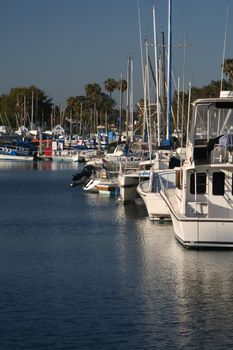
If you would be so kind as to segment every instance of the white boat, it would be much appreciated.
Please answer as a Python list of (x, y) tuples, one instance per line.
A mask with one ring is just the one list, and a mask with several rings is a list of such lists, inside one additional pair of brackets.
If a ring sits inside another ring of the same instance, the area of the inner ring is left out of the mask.
[(52, 154), (51, 158), (53, 161), (60, 162), (72, 162), (72, 158), (75, 151), (73, 150), (69, 150), (63, 149), (65, 150), (61, 150), (53, 151)]
[(132, 201), (134, 201), (138, 194), (136, 189), (138, 184), (140, 180), (144, 180), (149, 178), (150, 170), (149, 170), (152, 164), (151, 160), (145, 161), (136, 160), (138, 161), (125, 162), (121, 162), (118, 177), (119, 186), (120, 190), (119, 201), (123, 203), (123, 204)]
[(83, 190), (88, 192), (91, 193), (98, 193), (98, 190), (96, 186), (99, 184), (100, 184), (101, 180), (102, 179), (90, 178), (88, 182), (83, 186)]
[(160, 194), (161, 184), (161, 180), (164, 187), (167, 188), (173, 188), (175, 185), (175, 173), (174, 169), (160, 170), (154, 170), (154, 169), (150, 171), (150, 176), (149, 180), (143, 181), (140, 182), (137, 187), (137, 191), (144, 203), (146, 207), (149, 218), (153, 221), (156, 220), (171, 220), (170, 212), (167, 205), (163, 199)]
[[(118, 194), (119, 190), (118, 180), (116, 174), (117, 176), (118, 171), (116, 172), (112, 169), (106, 169), (102, 167), (101, 168), (97, 168), (91, 167), (93, 168), (92, 173), (88, 178), (87, 176), (85, 180), (84, 178), (83, 186), (83, 190), (90, 193), (95, 193), (114, 194), (114, 195)], [(86, 166), (90, 168), (90, 165)]]
[(11, 154), (0, 154), (0, 160), (15, 161), (33, 161), (34, 159), (34, 157), (32, 156), (23, 156)]
[(34, 158), (29, 149), (19, 146), (11, 145), (7, 145), (9, 146), (0, 146), (0, 160), (23, 161), (33, 161), (34, 159)]
[[(148, 215), (151, 220), (171, 220), (169, 209), (162, 199), (162, 198), (159, 192), (161, 188), (160, 181), (162, 181), (163, 185), (167, 188), (174, 187), (175, 179), (175, 173), (173, 169), (176, 165), (180, 164), (180, 160), (177, 157), (177, 153), (170, 150), (158, 150), (147, 180), (145, 181), (140, 181), (137, 187), (137, 191), (144, 203), (147, 209)], [(175, 156), (172, 156), (174, 152)]]
[(113, 179), (95, 178), (90, 178), (88, 182), (83, 186), (83, 190), (90, 193), (98, 193), (110, 195), (115, 195), (119, 194), (119, 188), (118, 184), (117, 179)]
[(97, 150), (95, 149), (87, 149), (85, 150), (78, 150), (76, 154), (72, 156), (72, 161), (75, 162), (87, 162), (92, 158), (97, 155)]
[(191, 127), (189, 134), (186, 150), (186, 158), (184, 164), (176, 170), (176, 187), (173, 189), (168, 189), (162, 188), (161, 194), (170, 210), (172, 220), (176, 238), (186, 247), (215, 247), (222, 248), (229, 247), (233, 248), (233, 133), (233, 97), (229, 94), (230, 97), (210, 98), (196, 100), (193, 104), (193, 111)]

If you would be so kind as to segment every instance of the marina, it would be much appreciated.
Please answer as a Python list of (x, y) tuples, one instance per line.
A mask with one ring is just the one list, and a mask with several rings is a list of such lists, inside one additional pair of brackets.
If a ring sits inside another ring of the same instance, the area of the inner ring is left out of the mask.
[[(136, 1), (48, 1), (43, 3), (12, 0), (2, 3), (2, 19), (0, 23), (2, 36), (0, 112), (0, 211), (1, 215), (0, 244), (0, 350), (224, 350), (233, 348), (232, 304), (233, 248), (233, 57), (230, 39), (233, 26), (227, 0), (186, 2), (182, 0)], [(222, 37), (225, 11), (225, 33)]]
[(175, 239), (172, 225), (151, 222), (144, 207), (133, 204), (123, 205), (114, 197), (104, 196), (84, 192), (80, 187), (70, 188), (69, 183), (71, 175), (80, 169), (74, 163), (44, 162), (0, 162), (1, 201), (0, 262), (2, 267), (0, 271), (1, 284), (0, 343), (1, 349), (31, 348), (56, 349), (150, 349), (154, 348), (179, 349), (196, 348), (203, 349), (227, 349), (232, 342), (232, 310), (229, 306), (233, 257), (232, 251), (193, 251), (184, 249)]

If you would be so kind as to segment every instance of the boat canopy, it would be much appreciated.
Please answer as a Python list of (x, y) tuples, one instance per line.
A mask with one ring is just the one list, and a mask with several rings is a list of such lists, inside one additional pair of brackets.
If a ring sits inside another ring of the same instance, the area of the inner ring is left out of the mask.
[(192, 121), (191, 130), (190, 134), (189, 139), (193, 144), (205, 144), (212, 140), (220, 137), (226, 134), (233, 134), (233, 99), (212, 99), (208, 100), (203, 100), (202, 103), (200, 99), (197, 104), (194, 104), (193, 116)]

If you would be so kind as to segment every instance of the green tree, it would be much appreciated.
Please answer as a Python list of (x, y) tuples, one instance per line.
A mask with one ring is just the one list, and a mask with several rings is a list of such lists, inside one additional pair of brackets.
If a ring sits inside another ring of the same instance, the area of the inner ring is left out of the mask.
[(120, 92), (120, 102), (119, 119), (119, 134), (123, 133), (122, 132), (122, 126), (123, 110), (123, 99), (124, 93), (127, 89), (127, 81), (123, 79), (120, 79), (117, 84), (117, 88)]
[(85, 85), (85, 90), (87, 98), (88, 96), (94, 103), (97, 100), (101, 92), (101, 88), (99, 84), (95, 83), (91, 83), (93, 84), (89, 84)]
[(108, 78), (108, 79), (104, 81), (104, 84), (105, 90), (109, 92), (109, 96), (111, 99), (112, 93), (115, 89), (116, 89), (118, 84), (117, 81), (112, 78)]
[[(67, 105), (64, 113), (66, 122), (67, 121), (69, 121), (71, 117), (75, 119), (76, 119), (77, 123), (79, 126), (78, 130), (76, 130), (79, 134), (84, 133), (88, 130), (85, 130), (85, 126), (87, 122), (88, 118), (90, 114), (90, 110), (92, 105), (89, 97), (80, 95), (82, 96), (70, 97), (67, 100)], [(70, 129), (70, 125), (65, 125), (65, 129)]]
[(232, 88), (233, 80), (233, 60), (232, 58), (228, 58), (224, 60), (223, 69), (224, 74), (228, 77), (229, 86)]
[(91, 119), (90, 117), (91, 128), (91, 132), (96, 132), (97, 130), (98, 121), (97, 106), (98, 99), (100, 98), (101, 90), (101, 89), (100, 85), (96, 83), (91, 83), (93, 84), (89, 84), (85, 85), (86, 96), (89, 97), (92, 103), (93, 109), (92, 108), (93, 114)]
[(6, 116), (12, 128), (15, 128), (22, 125), (29, 127), (33, 117), (33, 121), (37, 126), (41, 126), (43, 123), (50, 124), (50, 119), (52, 108), (52, 99), (45, 95), (43, 91), (39, 89), (34, 86), (28, 87), (20, 87), (11, 89), (8, 95), (4, 95), (0, 96), (0, 116)]

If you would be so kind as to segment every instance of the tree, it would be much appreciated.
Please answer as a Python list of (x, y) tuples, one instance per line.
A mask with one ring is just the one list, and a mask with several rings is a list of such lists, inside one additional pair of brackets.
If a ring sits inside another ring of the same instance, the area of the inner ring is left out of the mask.
[(97, 103), (101, 93), (101, 88), (99, 84), (95, 83), (91, 84), (87, 84), (85, 87), (85, 89), (87, 97), (89, 97), (92, 103), (93, 107), (93, 116), (92, 125), (93, 127), (91, 128), (93, 132), (96, 132), (97, 130), (98, 121), (97, 108)]
[(8, 95), (4, 95), (0, 96), (0, 113), (2, 116), (6, 116), (9, 121), (10, 125), (14, 128), (23, 125), (29, 127), (33, 116), (33, 122), (38, 126), (42, 126), (43, 123), (50, 123), (50, 119), (52, 107), (52, 99), (45, 95), (43, 91), (39, 89), (34, 86), (28, 87), (12, 88)]
[(86, 95), (88, 97), (93, 101), (97, 101), (96, 100), (100, 94), (101, 92), (101, 88), (99, 84), (95, 83), (91, 84), (89, 84), (85, 85), (85, 89)]
[(104, 81), (104, 84), (105, 90), (109, 92), (109, 96), (111, 99), (112, 92), (116, 89), (118, 84), (117, 81), (111, 78), (108, 78), (108, 79)]
[[(90, 110), (92, 105), (89, 97), (80, 95), (82, 96), (70, 97), (67, 100), (67, 104), (66, 108), (64, 112), (65, 118), (66, 121), (70, 121), (71, 118), (71, 117), (77, 120), (77, 122), (79, 125), (79, 133), (81, 133), (86, 130), (84, 130), (84, 125), (87, 121), (90, 114)], [(69, 130), (70, 128), (70, 122), (69, 123)]]
[(230, 86), (232, 87), (233, 81), (233, 60), (232, 58), (228, 58), (224, 60), (223, 69), (224, 74), (228, 77), (228, 81)]
[(127, 81), (123, 79), (119, 80), (117, 84), (117, 88), (120, 92), (120, 104), (119, 121), (119, 134), (123, 133), (122, 132), (122, 128), (123, 106), (122, 108), (123, 104), (123, 94), (125, 90), (126, 92), (127, 88)]

